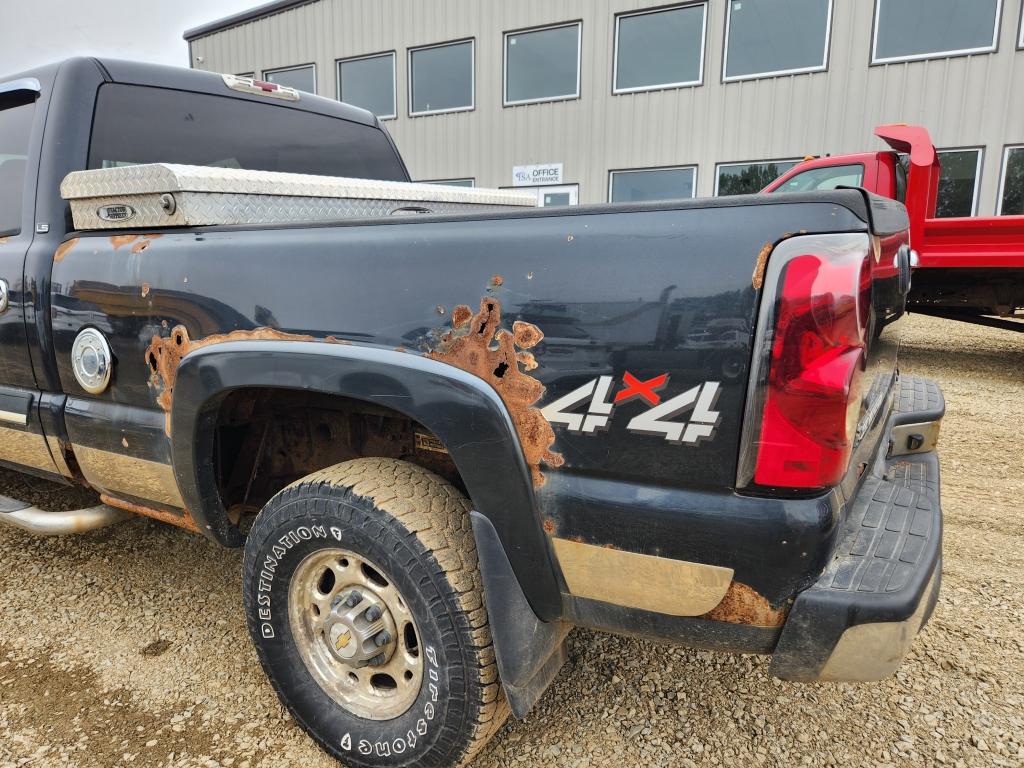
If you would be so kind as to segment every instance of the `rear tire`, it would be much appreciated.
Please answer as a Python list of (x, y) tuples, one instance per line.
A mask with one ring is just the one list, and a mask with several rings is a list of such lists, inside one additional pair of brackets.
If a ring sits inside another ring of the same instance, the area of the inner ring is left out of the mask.
[[(416, 465), (392, 459), (356, 459), (319, 471), (282, 490), (261, 510), (245, 545), (243, 590), (248, 627), (262, 665), (285, 707), (321, 748), (347, 765), (380, 768), (386, 766), (460, 766), (469, 762), (503, 723), (509, 711), (498, 679), (466, 498), (445, 480)], [(340, 658), (339, 653), (371, 653), (380, 636), (349, 644), (367, 624), (364, 605), (381, 605), (390, 655), (386, 665), (398, 681), (373, 673), (386, 667), (382, 656), (358, 662)], [(357, 686), (379, 677), (387, 683), (360, 698)], [(309, 571), (325, 562), (329, 572), (306, 589)], [(337, 617), (344, 613), (360, 615), (343, 626)], [(374, 711), (373, 699), (378, 693), (384, 705)], [(409, 670), (402, 671), (402, 658), (409, 658)], [(403, 693), (404, 681), (415, 687)]]

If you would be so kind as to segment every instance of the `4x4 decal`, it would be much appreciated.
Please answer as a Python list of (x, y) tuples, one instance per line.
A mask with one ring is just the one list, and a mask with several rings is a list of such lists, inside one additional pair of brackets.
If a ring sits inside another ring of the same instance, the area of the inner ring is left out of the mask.
[[(627, 372), (623, 376), (621, 389), (612, 397), (615, 379), (611, 376), (601, 376), (586, 383), (543, 408), (542, 413), (549, 423), (563, 425), (572, 433), (593, 434), (607, 429), (617, 406), (636, 401), (648, 404), (648, 409), (632, 418), (626, 426), (627, 431), (642, 434), (660, 436), (674, 444), (698, 444), (701, 440), (713, 438), (720, 419), (720, 413), (714, 409), (720, 390), (720, 382), (708, 381), (663, 401), (660, 392), (669, 385), (669, 374), (665, 373), (644, 381)], [(589, 401), (585, 412), (573, 412), (577, 407)], [(672, 420), (688, 411), (690, 418), (678, 421)]]

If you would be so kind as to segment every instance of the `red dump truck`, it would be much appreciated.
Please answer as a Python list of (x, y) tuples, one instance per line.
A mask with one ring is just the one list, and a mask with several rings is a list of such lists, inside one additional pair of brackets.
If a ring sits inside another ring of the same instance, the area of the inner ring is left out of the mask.
[(1024, 325), (1009, 318), (1024, 310), (1024, 216), (937, 218), (935, 214), (941, 168), (938, 154), (925, 127), (896, 124), (879, 126), (874, 132), (892, 148), (888, 151), (817, 158), (796, 165), (765, 188), (764, 193), (797, 192), (851, 186), (861, 187), (906, 204), (910, 218), (911, 245), (916, 255), (916, 267), (907, 306), (917, 312), (1024, 331)]

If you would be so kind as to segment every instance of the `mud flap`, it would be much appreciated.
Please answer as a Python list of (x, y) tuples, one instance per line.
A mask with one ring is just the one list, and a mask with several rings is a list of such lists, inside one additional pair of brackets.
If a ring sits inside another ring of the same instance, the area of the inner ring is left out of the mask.
[(567, 659), (565, 639), (572, 625), (562, 621), (543, 622), (536, 615), (523, 593), (494, 527), (485, 516), (473, 510), (471, 517), (499, 674), (513, 714), (518, 718), (525, 717), (542, 695)]

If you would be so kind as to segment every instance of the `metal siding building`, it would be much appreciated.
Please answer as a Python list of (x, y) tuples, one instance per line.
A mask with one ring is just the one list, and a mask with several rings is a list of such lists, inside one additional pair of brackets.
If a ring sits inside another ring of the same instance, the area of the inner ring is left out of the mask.
[[(975, 202), (977, 215), (995, 214), (1006, 146), (1024, 144), (1024, 50), (1020, 0), (996, 0), (994, 49), (978, 53), (942, 53), (924, 60), (872, 63), (877, 3), (873, 0), (831, 0), (826, 35), (825, 70), (726, 80), (723, 69), (728, 16), (762, 0), (707, 0), (703, 3), (671, 3), (630, 0), (308, 0), (304, 2), (277, 2), (187, 32), (193, 67), (228, 73), (254, 73), (258, 78), (273, 70), (314, 63), (316, 91), (322, 96), (338, 97), (338, 60), (394, 51), (396, 117), (384, 120), (416, 180), (471, 178), (480, 186), (511, 186), (513, 166), (562, 162), (565, 184), (578, 184), (579, 203), (608, 201), (610, 171), (695, 165), (697, 196), (715, 195), (717, 164), (800, 158), (809, 154), (844, 154), (881, 148), (872, 127), (889, 121), (927, 125), (938, 148), (982, 148)], [(637, 10), (706, 6), (700, 84), (615, 94), (613, 87), (617, 16)], [(504, 104), (505, 33), (580, 21), (579, 97), (510, 106)], [(458, 40), (473, 40), (472, 109), (410, 117), (409, 49)], [(772, 0), (778, 8), (828, 0)], [(920, 0), (879, 0), (907, 5)]]

